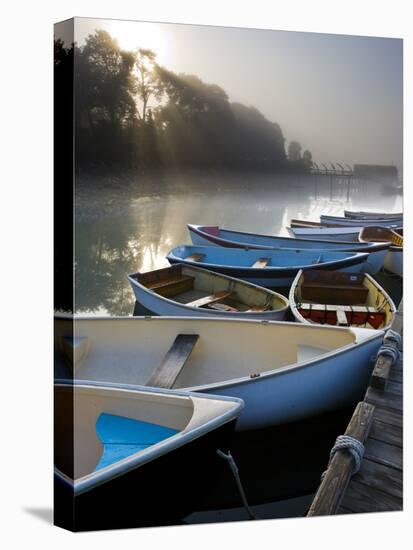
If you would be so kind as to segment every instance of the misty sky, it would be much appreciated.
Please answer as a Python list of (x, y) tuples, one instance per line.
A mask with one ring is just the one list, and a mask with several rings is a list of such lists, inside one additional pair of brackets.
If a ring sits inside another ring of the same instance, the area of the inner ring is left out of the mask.
[(287, 141), (297, 140), (312, 152), (314, 161), (349, 163), (396, 164), (402, 174), (402, 106), (403, 44), (401, 39), (378, 38), (262, 30), (238, 29), (190, 25), (164, 24), (92, 19), (75, 19), (75, 40), (80, 46), (88, 34), (99, 28), (109, 31), (125, 49), (148, 47), (158, 52), (159, 63), (178, 73), (195, 74), (206, 82), (219, 84), (228, 93), (230, 100), (256, 106), (269, 120), (279, 123)]

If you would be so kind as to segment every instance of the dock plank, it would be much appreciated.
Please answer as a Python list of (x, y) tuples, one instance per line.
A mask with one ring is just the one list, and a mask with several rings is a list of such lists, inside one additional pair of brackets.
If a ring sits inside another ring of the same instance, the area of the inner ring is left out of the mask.
[(365, 458), (396, 469), (402, 470), (403, 466), (403, 451), (401, 447), (393, 445), (371, 438), (369, 438), (365, 445)]
[(384, 422), (391, 425), (402, 427), (403, 423), (403, 419), (401, 411), (391, 411), (387, 409), (376, 407), (374, 415), (374, 419), (378, 421)]
[(403, 501), (399, 498), (372, 487), (363, 484), (353, 480), (351, 484), (348, 487), (342, 502), (342, 507), (349, 510), (353, 513), (381, 512), (390, 511), (399, 511), (403, 509)]
[(371, 387), (369, 387), (366, 393), (365, 401), (379, 407), (396, 411), (402, 411), (403, 407), (403, 396), (399, 394), (388, 391), (384, 393)]
[(382, 491), (395, 497), (402, 498), (403, 494), (403, 473), (399, 470), (367, 459), (363, 459), (363, 468), (353, 477), (354, 482), (358, 482)]
[(383, 422), (375, 418), (371, 428), (369, 437), (373, 439), (387, 443), (398, 447), (402, 447), (403, 431), (401, 426), (397, 426)]

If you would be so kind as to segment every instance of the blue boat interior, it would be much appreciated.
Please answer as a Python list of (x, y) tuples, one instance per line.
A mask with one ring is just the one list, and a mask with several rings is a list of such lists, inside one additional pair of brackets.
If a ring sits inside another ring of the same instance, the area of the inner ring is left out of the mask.
[(103, 468), (160, 442), (178, 433), (178, 430), (155, 424), (129, 418), (106, 413), (102, 413), (99, 417), (96, 424), (96, 432), (103, 445), (103, 452), (95, 470), (99, 470)]

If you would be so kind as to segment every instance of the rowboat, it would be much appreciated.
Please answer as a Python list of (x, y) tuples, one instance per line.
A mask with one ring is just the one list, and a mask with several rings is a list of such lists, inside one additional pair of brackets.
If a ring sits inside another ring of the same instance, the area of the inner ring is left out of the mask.
[(401, 277), (403, 276), (403, 236), (394, 230), (388, 228), (376, 226), (372, 226), (363, 229), (360, 233), (359, 238), (360, 242), (371, 242), (374, 238), (374, 241), (388, 241), (392, 243), (387, 252), (384, 261), (384, 265), (385, 269)]
[(117, 383), (136, 384), (235, 397), (242, 399), (246, 403), (237, 423), (236, 430), (252, 429), (291, 422), (351, 404), (363, 394), (372, 369), (372, 359), (381, 344), (384, 331), (271, 321), (174, 317), (76, 317), (73, 325), (70, 321), (56, 320), (55, 337), (56, 355), (68, 358), (69, 365), (76, 354), (73, 368), (76, 379)]
[(358, 237), (362, 227), (332, 227), (324, 226), (320, 225), (316, 226), (295, 227), (293, 226), (287, 227), (287, 231), (294, 237), (301, 239), (312, 240), (316, 239), (319, 240), (336, 241), (341, 242), (343, 241), (351, 243), (358, 241)]
[(307, 323), (313, 323), (379, 329), (387, 329), (392, 322), (396, 309), (395, 305), (383, 288), (369, 274), (316, 271), (310, 270), (298, 273), (291, 287), (289, 297), (292, 313), (298, 322)]
[(385, 219), (389, 218), (393, 219), (395, 218), (399, 219), (403, 219), (403, 212), (393, 213), (376, 212), (360, 211), (354, 211), (344, 210), (344, 216), (350, 218), (362, 218), (369, 219), (367, 218), (376, 219)]
[(181, 245), (170, 251), (167, 258), (171, 264), (180, 263), (187, 265), (194, 264), (213, 271), (248, 281), (261, 286), (276, 287), (290, 285), (295, 276), (299, 270), (308, 268), (334, 270), (353, 270), (357, 271), (364, 270), (369, 256), (367, 253), (341, 252), (333, 252), (321, 250), (279, 249), (268, 249), (264, 251), (257, 249), (223, 248), (214, 246), (193, 246)]
[(182, 483), (195, 464), (199, 473), (192, 481), (205, 488), (213, 481), (213, 472), (217, 474), (217, 449), (227, 445), (243, 406), (240, 399), (196, 394), (135, 386), (107, 384), (77, 381), (73, 384), (62, 381), (55, 384), (55, 501), (56, 523), (75, 530), (129, 527), (140, 525), (158, 525), (173, 522), (187, 514), (193, 502), (193, 483)]
[(403, 225), (403, 218), (358, 218), (356, 219), (339, 216), (321, 215), (320, 220), (321, 223), (333, 224), (337, 226), (361, 226), (363, 227), (371, 225), (378, 225), (386, 227), (398, 227)]
[[(373, 274), (377, 272), (382, 268), (389, 243), (377, 243), (369, 242), (367, 247), (361, 245), (358, 239), (359, 233), (352, 228), (348, 229), (335, 228), (337, 235), (331, 235), (327, 241), (320, 236), (315, 239), (287, 237), (257, 234), (231, 230), (222, 229), (218, 226), (207, 226), (188, 224), (188, 228), (193, 244), (198, 245), (218, 246), (234, 248), (255, 249), (285, 249), (320, 250), (346, 252), (356, 252), (361, 253), (366, 252), (370, 254), (366, 271)], [(354, 240), (344, 238), (336, 241), (334, 237), (345, 236), (345, 232), (350, 232)], [(329, 228), (321, 228), (325, 231), (329, 231)]]
[(226, 317), (283, 320), (289, 306), (288, 300), (282, 295), (270, 290), (224, 275), (194, 266), (176, 264), (170, 267), (145, 273), (135, 273), (128, 276), (129, 281), (134, 292), (137, 301), (153, 312), (162, 315), (175, 315), (216, 317), (222, 315)]

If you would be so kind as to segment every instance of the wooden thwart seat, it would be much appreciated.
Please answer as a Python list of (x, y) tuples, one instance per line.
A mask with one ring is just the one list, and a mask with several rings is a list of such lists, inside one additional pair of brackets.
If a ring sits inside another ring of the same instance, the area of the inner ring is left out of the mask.
[(222, 291), (204, 297), (185, 304), (185, 305), (193, 307), (203, 307), (203, 306), (217, 302), (230, 296), (233, 293), (230, 291)]
[(260, 258), (250, 267), (257, 268), (262, 268), (266, 267), (270, 260), (270, 258), (266, 258), (262, 257), (264, 258)]
[(156, 293), (165, 297), (171, 297), (193, 289), (194, 283), (194, 277), (188, 276), (184, 276), (168, 279), (170, 280), (157, 282), (149, 285), (147, 287), (156, 292)]
[(298, 309), (303, 317), (317, 323), (344, 326), (350, 326), (364, 325), (368, 327), (377, 329), (385, 323), (386, 313), (374, 307), (362, 306), (329, 305), (323, 304), (297, 304)]
[(203, 260), (205, 256), (205, 254), (199, 253), (195, 253), (186, 257), (185, 256), (185, 261), (189, 261), (198, 262)]
[(376, 308), (367, 306), (351, 306), (341, 305), (321, 304), (317, 304), (301, 303), (298, 308), (304, 310), (327, 311), (331, 311), (354, 312), (359, 312), (374, 313), (378, 311)]
[(199, 338), (199, 335), (193, 334), (179, 334), (175, 339), (173, 344), (165, 356), (162, 362), (153, 373), (147, 382), (146, 386), (171, 389), (192, 352)]
[(149, 289), (164, 297), (171, 297), (176, 295), (193, 289), (194, 283), (194, 277), (182, 274), (182, 265), (176, 265), (169, 267), (145, 273), (139, 273), (137, 277), (137, 281)]

